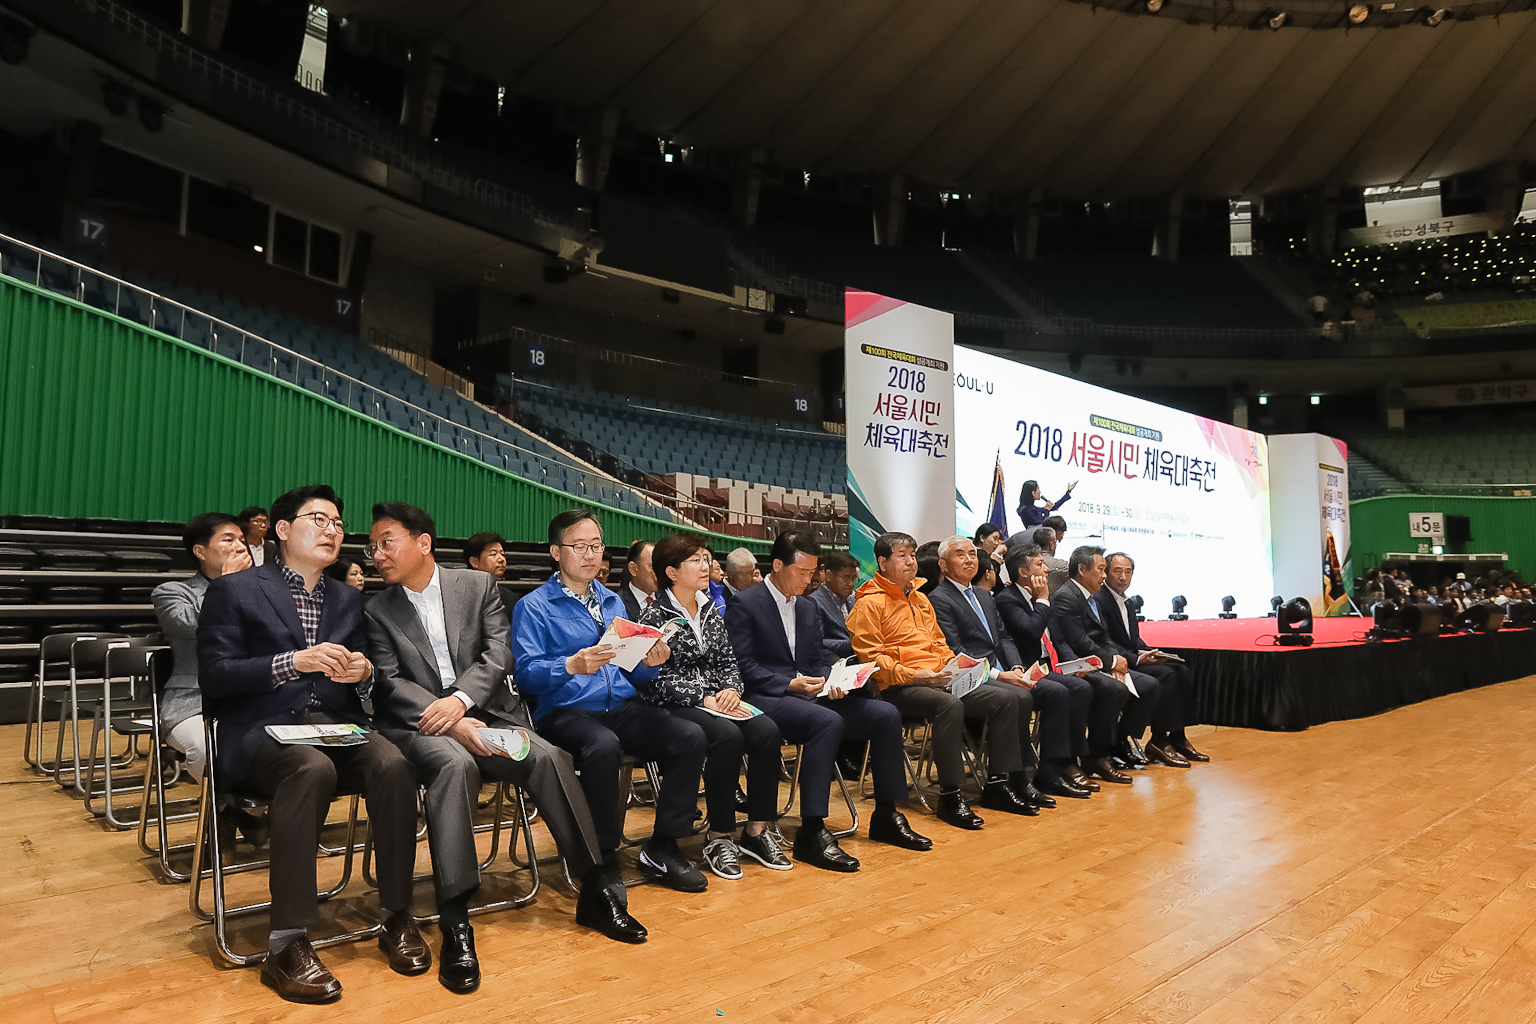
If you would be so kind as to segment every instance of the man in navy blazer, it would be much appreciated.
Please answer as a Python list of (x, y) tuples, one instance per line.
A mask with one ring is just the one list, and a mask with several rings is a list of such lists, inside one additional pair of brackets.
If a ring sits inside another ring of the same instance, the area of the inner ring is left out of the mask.
[(821, 547), (809, 534), (791, 531), (779, 535), (772, 548), (773, 570), (763, 583), (739, 591), (727, 606), (725, 618), (748, 701), (763, 710), (778, 725), (786, 741), (802, 745), (799, 774), (801, 825), (793, 845), (794, 858), (831, 871), (857, 871), (860, 863), (845, 852), (825, 825), (835, 757), (843, 737), (870, 743), (869, 760), (874, 779), (876, 804), (870, 827), (870, 839), (918, 851), (931, 849), (931, 841), (913, 831), (895, 803), (907, 796), (901, 717), (894, 705), (859, 694), (823, 696), (832, 662), (823, 644), (820, 610), (801, 596), (817, 568)]
[(281, 554), (259, 568), (211, 580), (205, 596), (197, 635), (198, 675), (206, 718), (217, 720), (213, 758), (220, 786), (255, 792), (269, 798), (271, 911), (268, 955), (262, 965), (262, 980), (291, 1002), (327, 1002), (341, 995), (341, 985), (317, 958), (306, 931), (316, 911), (316, 850), (322, 825), (337, 790), (363, 793), (377, 864), (382, 923), (379, 942), (398, 974), (421, 974), (432, 961), (410, 913), (416, 845), (416, 772), (399, 748), (374, 731), (362, 745), (320, 747), (280, 743), (265, 732), (267, 726), (336, 723), (370, 724), (361, 701), (372, 678), (360, 593), (323, 576), (322, 570), (337, 559), (343, 536), (340, 500), (328, 485), (313, 485), (289, 491), (274, 502), (270, 513)]
[(1185, 735), (1185, 711), (1192, 706), (1191, 679), (1187, 664), (1159, 659), (1148, 655), (1153, 648), (1141, 639), (1136, 610), (1128, 605), (1128, 592), (1135, 570), (1134, 560), (1123, 551), (1107, 556), (1105, 585), (1094, 595), (1112, 640), (1136, 659), (1136, 670), (1160, 680), (1163, 692), (1150, 721), (1152, 736), (1144, 751), (1152, 761), (1177, 766), (1179, 758), (1191, 762), (1207, 762), (1210, 758), (1194, 748)]

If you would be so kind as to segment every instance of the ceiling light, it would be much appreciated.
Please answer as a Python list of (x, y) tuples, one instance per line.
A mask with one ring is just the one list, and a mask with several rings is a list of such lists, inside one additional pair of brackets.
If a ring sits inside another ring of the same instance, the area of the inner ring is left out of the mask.
[(1143, 6), (1146, 13), (1155, 15), (1160, 12), (1164, 5), (1164, 0), (1144, 0)]
[(1314, 406), (1320, 405), (1320, 395), (1315, 394), (1310, 396), (1310, 404)]
[(1251, 29), (1266, 28), (1277, 31), (1291, 23), (1293, 19), (1288, 13), (1266, 8), (1256, 16), (1250, 24)]
[(1351, 24), (1358, 25), (1364, 23), (1371, 13), (1371, 7), (1367, 4), (1362, 3), (1351, 6), (1348, 12), (1348, 19)]
[(1443, 8), (1437, 9), (1421, 8), (1420, 11), (1423, 23), (1429, 27), (1435, 27), (1439, 25), (1448, 17), (1452, 17), (1452, 12), (1448, 9)]

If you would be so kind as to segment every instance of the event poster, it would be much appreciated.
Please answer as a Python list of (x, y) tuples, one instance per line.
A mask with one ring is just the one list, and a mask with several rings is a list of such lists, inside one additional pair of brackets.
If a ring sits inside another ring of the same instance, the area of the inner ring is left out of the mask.
[(1006, 497), (1004, 530), (1017, 531), (1021, 484), (1037, 480), (1044, 500), (1057, 501), (1075, 481), (1071, 498), (1057, 512), (1067, 521), (1067, 532), (1056, 554), (1064, 560), (1077, 545), (1094, 545), (1131, 554), (1137, 567), (1131, 593), (1142, 595), (1147, 619), (1166, 618), (1175, 595), (1185, 596), (1190, 618), (1215, 618), (1222, 610), (1222, 597), (1233, 596), (1239, 616), (1260, 617), (1268, 613), (1272, 594), (1268, 448), (1263, 435), (1115, 392), (1009, 360), (963, 348), (954, 349), (956, 519), (959, 532), (968, 534), (989, 517), (995, 493)]
[(1347, 448), (1344, 442), (1320, 433), (1274, 435), (1269, 438), (1272, 502), (1274, 576), (1277, 594), (1288, 599), (1299, 596), (1307, 598), (1317, 616), (1350, 614), (1350, 533), (1348, 495)]
[(847, 483), (851, 551), (868, 575), (874, 572), (873, 541), (883, 531), (903, 531), (921, 540), (946, 538), (952, 532), (957, 445), (953, 424), (953, 315), (872, 293), (849, 289), (846, 294), (845, 346), (847, 431)]
[(1320, 614), (1331, 616), (1350, 614), (1352, 610), (1349, 597), (1350, 565), (1350, 528), (1348, 510), (1347, 448), (1345, 442), (1325, 435), (1317, 435), (1319, 511), (1322, 538), (1321, 591)]

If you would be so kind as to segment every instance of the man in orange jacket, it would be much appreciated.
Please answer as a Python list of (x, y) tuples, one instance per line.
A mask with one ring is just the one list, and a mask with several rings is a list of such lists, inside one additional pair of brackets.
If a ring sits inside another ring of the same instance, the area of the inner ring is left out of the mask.
[(987, 725), (988, 779), (983, 787), (982, 807), (1033, 816), (1039, 810), (1019, 797), (1009, 782), (1010, 774), (1023, 770), (1015, 699), (995, 686), (979, 686), (959, 698), (949, 691), (950, 674), (944, 668), (954, 656), (945, 640), (928, 597), (918, 590), (925, 581), (917, 577), (916, 540), (908, 534), (892, 532), (881, 535), (873, 545), (879, 573), (857, 590), (855, 603), (847, 622), (852, 644), (861, 661), (879, 665), (874, 677), (884, 699), (896, 705), (904, 717), (921, 718), (931, 723), (931, 740), (940, 783), (938, 818), (958, 828), (981, 829), (984, 821), (970, 809), (959, 791), (963, 780), (962, 743), (966, 723)]

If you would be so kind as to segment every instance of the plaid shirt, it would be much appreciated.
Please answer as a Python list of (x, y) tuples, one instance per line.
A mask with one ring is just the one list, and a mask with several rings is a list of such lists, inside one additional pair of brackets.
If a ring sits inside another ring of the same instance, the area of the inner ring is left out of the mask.
[[(304, 634), (305, 647), (314, 647), (323, 608), (327, 578), (321, 575), (312, 592), (305, 589), (304, 578), (280, 562), (279, 567), (293, 597)], [(288, 651), (274, 656), (272, 666), (273, 681), (276, 686), (292, 683), (302, 678), (302, 673), (295, 668), (293, 663), (296, 652)], [(309, 701), (309, 708), (314, 709), (322, 706), (312, 694)]]
[[(595, 579), (591, 582), (585, 595), (579, 595), (565, 585), (562, 579), (561, 588), (565, 595), (577, 600), (585, 607), (601, 629), (605, 626), (601, 604), (601, 600), (597, 592), (598, 585)], [(554, 578), (559, 579), (558, 572)]]

